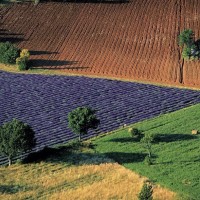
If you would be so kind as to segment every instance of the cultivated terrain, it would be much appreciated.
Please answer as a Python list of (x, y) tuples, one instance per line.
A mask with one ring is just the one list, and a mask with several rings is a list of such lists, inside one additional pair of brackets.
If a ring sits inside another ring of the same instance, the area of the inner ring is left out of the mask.
[[(200, 159), (199, 155), (200, 137), (200, 91), (187, 89), (187, 87), (200, 88), (200, 59), (186, 61), (182, 56), (183, 47), (178, 46), (178, 37), (184, 29), (191, 29), (194, 33), (194, 44), (198, 46), (198, 50), (191, 46), (190, 51), (198, 52), (200, 48), (200, 0), (194, 0), (81, 0), (75, 1), (69, 0), (41, 1), (37, 4), (32, 1), (18, 1), (10, 4), (11, 0), (2, 0), (0, 4), (0, 42), (9, 41), (21, 49), (20, 55), (16, 49), (16, 56), (11, 64), (6, 63), (4, 57), (9, 56), (8, 43), (1, 43), (0, 88), (0, 199), (86, 199), (117, 199), (136, 200), (141, 189), (146, 181), (153, 187), (153, 196), (155, 200), (200, 200)], [(13, 166), (5, 166), (9, 159), (9, 165), (13, 155), (20, 154), (20, 142), (16, 144), (13, 140), (16, 130), (6, 128), (1, 125), (15, 118), (27, 124), (35, 131), (36, 143), (31, 152), (27, 152), (14, 158)], [(79, 133), (70, 126), (69, 114), (76, 109), (85, 106), (93, 109), (100, 123), (94, 131), (87, 121), (74, 116), (75, 126), (84, 121), (83, 127), (78, 127)], [(5, 153), (8, 148), (19, 152), (11, 155)], [(77, 140), (78, 134), (82, 135), (82, 141)], [(184, 86), (178, 88), (173, 86)]]
[(9, 40), (14, 42), (20, 47), (29, 49), (31, 51), (32, 67), (37, 68), (47, 68), (61, 70), (63, 73), (93, 75), (138, 80), (168, 84), (179, 85), (184, 85), (196, 87), (200, 86), (200, 61), (184, 61), (181, 57), (181, 49), (179, 48), (177, 38), (182, 30), (189, 28), (194, 31), (196, 40), (200, 39), (200, 0), (142, 0), (120, 1), (115, 1), (88, 2), (83, 1), (67, 2), (42, 2), (35, 6), (31, 3), (17, 4), (1, 9), (1, 17), (0, 40), (3, 41)]

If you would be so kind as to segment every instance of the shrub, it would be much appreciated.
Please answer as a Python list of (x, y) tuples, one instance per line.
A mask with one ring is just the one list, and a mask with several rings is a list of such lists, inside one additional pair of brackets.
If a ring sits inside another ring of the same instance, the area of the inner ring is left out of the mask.
[(200, 53), (200, 52), (197, 47), (198, 46), (193, 45), (190, 47), (185, 46), (183, 49), (182, 56), (182, 57), (187, 60), (198, 60)]
[(36, 145), (36, 140), (34, 136), (35, 134), (31, 127), (28, 125), (16, 119), (14, 119), (10, 122), (5, 123), (1, 128), (0, 126), (0, 154), (6, 156), (7, 156), (9, 164), (10, 166), (13, 158), (13, 157), (17, 156), (17, 155), (30, 150)]
[(128, 131), (129, 132), (131, 137), (137, 137), (141, 136), (141, 131), (136, 128), (129, 128)]
[(152, 165), (153, 163), (151, 157), (148, 156), (150, 155), (147, 155), (144, 160), (144, 163), (147, 165)]
[(182, 56), (185, 60), (198, 60), (200, 57), (199, 41), (198, 39), (195, 43), (194, 38), (194, 36), (193, 38), (194, 34), (193, 31), (191, 29), (187, 29), (183, 31), (182, 31), (180, 35), (179, 36), (179, 45), (183, 47)]
[(27, 62), (30, 56), (30, 51), (29, 53), (28, 49), (22, 49), (20, 53), (20, 57), (25, 59)]
[(144, 183), (142, 188), (138, 196), (138, 199), (141, 200), (152, 200), (153, 199), (152, 194), (153, 194), (152, 185), (145, 183)]
[(19, 57), (16, 59), (16, 63), (18, 66), (18, 70), (21, 71), (29, 69), (27, 67), (27, 61), (23, 58)]
[(30, 56), (30, 54), (28, 50), (26, 49), (22, 49), (22, 51), (20, 53), (20, 58), (19, 56), (16, 60), (16, 64), (18, 65), (18, 69), (19, 71), (28, 70), (28, 65), (27, 67), (28, 60)]
[(181, 46), (185, 46), (190, 47), (194, 44), (194, 40), (193, 38), (194, 34), (192, 30), (191, 29), (187, 29), (183, 31), (180, 33), (180, 34), (178, 38), (179, 38), (179, 45)]
[(191, 48), (189, 47), (184, 47), (182, 52), (182, 56), (185, 60), (189, 60), (191, 55)]
[(13, 45), (13, 44), (9, 42), (4, 42), (6, 43), (0, 43), (0, 63), (9, 64), (15, 64), (16, 59), (19, 55), (19, 49)]

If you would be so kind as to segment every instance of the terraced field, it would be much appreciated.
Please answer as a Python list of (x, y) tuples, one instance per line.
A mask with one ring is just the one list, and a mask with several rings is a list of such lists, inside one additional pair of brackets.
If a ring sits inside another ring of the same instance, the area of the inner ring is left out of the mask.
[(95, 132), (90, 132), (88, 137), (114, 130), (125, 124), (129, 124), (144, 120), (165, 113), (180, 109), (200, 102), (200, 92), (190, 90), (155, 86), (151, 85), (102, 79), (98, 79), (82, 77), (51, 76), (16, 74), (2, 72), (0, 74), (0, 109), (1, 113), (0, 118), (0, 124), (15, 118), (19, 119), (31, 125), (36, 132), (37, 142), (37, 149), (40, 149), (47, 145), (51, 145), (65, 142), (76, 137), (68, 128), (67, 123), (67, 114), (76, 107), (83, 106), (89, 106), (97, 110), (97, 115), (101, 122), (99, 129)]
[(120, 1), (116, 0), (96, 2), (88, 1), (65, 2), (43, 2), (34, 7), (33, 3), (15, 4), (0, 10), (1, 19), (0, 36), (1, 41), (9, 40), (17, 43), (19, 47), (31, 49), (32, 68), (48, 68), (62, 70), (63, 73), (94, 75), (146, 81), (200, 87), (200, 61), (192, 62), (184, 62), (180, 55), (181, 51), (177, 44), (177, 37), (183, 29), (190, 28), (194, 31), (196, 40), (200, 38), (200, 0), (140, 0)]

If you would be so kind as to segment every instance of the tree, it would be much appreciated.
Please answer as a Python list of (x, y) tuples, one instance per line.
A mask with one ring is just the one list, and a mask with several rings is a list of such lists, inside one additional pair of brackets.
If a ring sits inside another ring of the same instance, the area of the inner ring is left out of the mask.
[(36, 144), (35, 134), (31, 127), (28, 125), (16, 119), (14, 119), (10, 122), (8, 122), (4, 124), (0, 128), (0, 154), (6, 156), (7, 155), (9, 167), (12, 163), (12, 158), (24, 152), (30, 151)]
[(146, 161), (148, 165), (151, 165), (152, 163), (152, 143), (156, 136), (155, 134), (145, 134), (145, 135), (141, 140), (140, 142), (142, 143), (143, 147), (147, 150), (148, 154), (145, 158), (145, 163)]
[(68, 114), (68, 125), (69, 127), (74, 133), (79, 134), (79, 141), (81, 141), (81, 134), (87, 134), (89, 129), (96, 129), (98, 126), (100, 122), (100, 120), (96, 118), (96, 114), (95, 116), (96, 111), (88, 107), (79, 107), (75, 109)]
[(152, 156), (152, 143), (154, 139), (154, 135), (152, 134), (145, 134), (145, 135), (141, 140), (141, 142), (146, 150), (147, 150), (149, 158), (150, 157)]
[(192, 30), (190, 29), (186, 29), (180, 33), (179, 38), (179, 45), (183, 47), (183, 46), (190, 47), (194, 44), (194, 40), (193, 38), (194, 34)]
[(1, 42), (0, 45), (0, 63), (9, 64), (15, 64), (17, 56), (18, 58), (19, 56), (19, 49), (13, 45), (13, 44), (9, 42), (4, 42), (6, 43)]

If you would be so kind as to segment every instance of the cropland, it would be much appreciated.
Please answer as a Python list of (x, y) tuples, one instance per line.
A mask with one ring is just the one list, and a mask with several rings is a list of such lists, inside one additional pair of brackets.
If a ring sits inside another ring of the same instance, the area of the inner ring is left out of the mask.
[(94, 76), (121, 78), (131, 80), (136, 80), (152, 82), (175, 85), (182, 85), (194, 87), (200, 87), (200, 61), (184, 61), (181, 57), (181, 49), (179, 48), (177, 38), (181, 31), (188, 28), (192, 29), (195, 34), (195, 40), (200, 39), (200, 0), (142, 0), (118, 1), (119, 0), (108, 1), (104, 0), (99, 2), (89, 1), (42, 2), (37, 5), (32, 3), (15, 4), (1, 8), (1, 16), (0, 41), (11, 41), (16, 43), (19, 47), (29, 49), (31, 53), (32, 68), (53, 69), (61, 70), (65, 74), (81, 74)]
[(0, 119), (0, 123), (2, 124), (16, 118), (30, 125), (36, 133), (37, 143), (36, 149), (40, 150), (46, 146), (62, 143), (66, 142), (77, 137), (68, 127), (67, 114), (77, 107), (86, 106), (91, 107), (97, 111), (97, 116), (100, 120), (100, 125), (96, 131), (90, 131), (88, 135), (85, 135), (85, 138), (112, 131), (121, 127), (127, 125), (157, 116), (165, 113), (174, 111), (200, 102), (200, 91), (183, 89), (162, 87), (145, 84), (120, 81), (114, 81), (105, 79), (70, 76), (61, 76), (25, 74), (19, 74), (0, 72), (0, 108), (1, 112)]
[[(193, 29), (195, 44), (200, 45), (200, 0), (79, 0), (75, 1), (69, 0), (64, 1), (60, 0), (50, 1), (42, 0), (37, 4), (32, 1), (19, 1), (2, 0), (0, 4), (0, 42), (9, 41), (21, 49), (28, 49), (30, 56), (26, 61), (28, 65), (28, 70), (19, 72), (18, 63), (11, 65), (0, 63), (0, 125), (10, 121), (15, 118), (31, 126), (35, 133), (36, 145), (31, 151), (23, 153), (13, 159), (14, 165), (7, 166), (8, 160), (1, 151), (0, 160), (0, 199), (59, 199), (82, 200), (123, 199), (137, 200), (143, 184), (147, 181), (153, 186), (153, 198), (159, 200), (200, 200), (200, 159), (199, 155), (200, 137), (200, 91), (195, 89), (200, 89), (200, 59), (187, 61), (181, 57), (183, 49), (178, 44), (178, 37), (184, 29)], [(74, 109), (87, 106), (95, 110), (100, 123), (97, 129), (91, 131), (81, 137), (82, 141), (78, 141), (78, 136), (69, 128), (68, 115)], [(151, 158), (147, 148), (141, 140), (148, 136), (152, 137), (150, 144), (152, 153)], [(133, 137), (130, 133), (131, 128), (136, 128), (141, 134)], [(3, 141), (1, 133), (0, 142)], [(151, 159), (148, 163), (146, 158)]]

